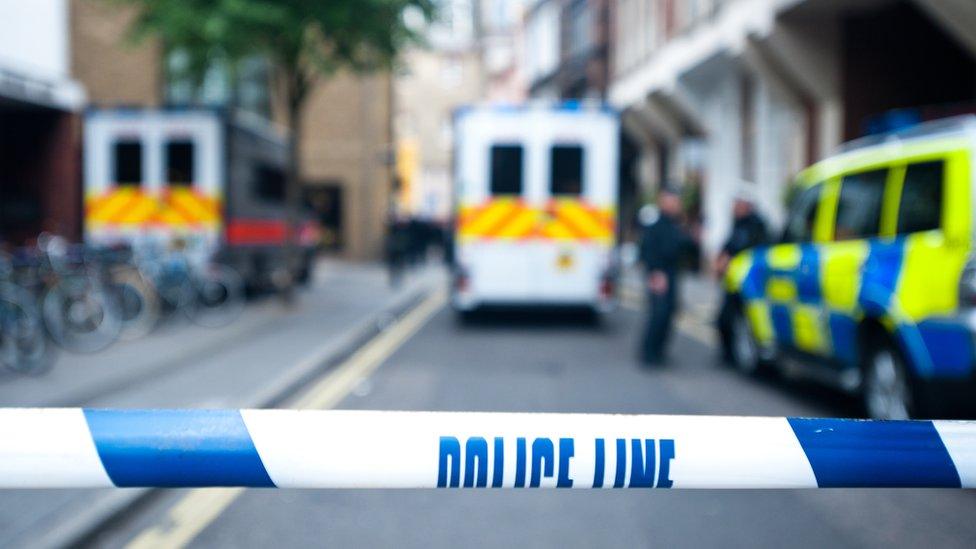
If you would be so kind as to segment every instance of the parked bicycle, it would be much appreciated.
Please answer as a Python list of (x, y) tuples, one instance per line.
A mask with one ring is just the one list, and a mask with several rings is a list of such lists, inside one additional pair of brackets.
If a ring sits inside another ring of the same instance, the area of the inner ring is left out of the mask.
[(39, 240), (40, 259), (35, 279), (28, 281), (28, 287), (34, 287), (36, 295), (40, 296), (41, 311), (47, 331), (55, 343), (67, 350), (77, 352), (94, 352), (104, 349), (115, 341), (121, 333), (123, 324), (121, 309), (114, 292), (110, 291), (91, 260), (87, 249), (79, 245), (68, 246), (59, 236)]
[(13, 265), (10, 257), (3, 254), (0, 258), (0, 365), (11, 370), (21, 373), (39, 373), (47, 370), (53, 362), (53, 350), (49, 344), (41, 316), (37, 308), (33, 296), (22, 288), (10, 282), (10, 278), (13, 274)]
[(239, 316), (245, 304), (245, 287), (242, 277), (231, 268), (211, 261), (182, 242), (146, 246), (138, 251), (126, 246), (97, 249), (71, 244), (56, 236), (40, 235), (35, 247), (22, 248), (11, 254), (0, 255), (0, 366), (22, 373), (40, 373), (52, 365), (57, 347), (74, 352), (93, 352), (106, 348), (118, 339), (131, 339), (149, 334), (156, 327), (164, 314), (184, 317), (203, 327), (225, 326)]
[(161, 313), (161, 305), (159, 296), (152, 283), (135, 264), (131, 247), (121, 246), (94, 251), (98, 273), (106, 288), (112, 295), (117, 304), (121, 320), (120, 339), (127, 340), (135, 339), (149, 334), (158, 324)]
[(177, 241), (172, 250), (162, 250), (157, 246), (149, 246), (141, 250), (141, 258), (138, 262), (140, 270), (153, 285), (160, 297), (162, 309), (171, 314), (182, 314), (198, 325), (209, 327), (220, 327), (228, 324), (238, 317), (245, 304), (245, 286), (242, 277), (233, 269), (225, 265), (214, 263), (187, 251), (184, 243)]

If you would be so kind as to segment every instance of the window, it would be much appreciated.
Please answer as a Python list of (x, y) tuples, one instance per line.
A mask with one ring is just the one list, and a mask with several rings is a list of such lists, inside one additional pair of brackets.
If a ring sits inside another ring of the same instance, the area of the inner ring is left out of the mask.
[(783, 242), (800, 242), (812, 240), (813, 231), (822, 185), (817, 184), (802, 191), (793, 202), (783, 238)]
[(575, 0), (567, 9), (566, 38), (564, 42), (567, 46), (567, 56), (572, 57), (585, 54), (593, 47), (593, 39), (594, 17), (593, 11), (586, 0)]
[(550, 192), (552, 196), (564, 195), (577, 196), (582, 193), (583, 171), (583, 150), (581, 146), (575, 145), (558, 145), (551, 148), (550, 163), (551, 174), (550, 187)]
[(166, 164), (166, 181), (172, 186), (191, 186), (193, 182), (194, 172), (195, 151), (193, 142), (188, 140), (175, 140), (167, 142), (165, 146)]
[(259, 164), (255, 171), (255, 194), (262, 201), (280, 204), (285, 202), (286, 180), (284, 171), (278, 167), (266, 164)]
[(912, 164), (907, 167), (904, 183), (900, 199), (897, 227), (898, 234), (903, 234), (938, 229), (941, 225), (941, 216), (943, 193), (944, 165), (942, 161), (929, 162)]
[(868, 237), (877, 236), (880, 228), (880, 218), (883, 198), (888, 171), (887, 169), (876, 170), (847, 175), (842, 178), (839, 198), (837, 207), (834, 240), (845, 240)]
[(202, 75), (198, 79), (193, 73), (193, 60), (185, 49), (173, 49), (168, 51), (164, 61), (164, 91), (167, 103), (173, 105), (206, 105), (236, 107), (243, 111), (255, 114), (267, 119), (271, 117), (271, 64), (267, 59), (260, 56), (250, 56), (231, 64), (224, 56), (216, 55), (211, 57)]
[(120, 186), (140, 186), (142, 182), (142, 145), (141, 141), (132, 140), (116, 142), (114, 146), (114, 182)]
[(523, 147), (519, 145), (495, 145), (491, 147), (490, 186), (491, 195), (518, 195), (522, 194), (523, 162)]

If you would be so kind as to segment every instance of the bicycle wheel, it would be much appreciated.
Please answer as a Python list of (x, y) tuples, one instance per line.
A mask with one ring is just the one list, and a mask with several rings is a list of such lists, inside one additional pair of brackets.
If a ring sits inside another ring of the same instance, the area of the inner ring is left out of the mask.
[(161, 309), (168, 315), (182, 313), (189, 316), (188, 310), (195, 298), (193, 284), (188, 273), (178, 269), (160, 269), (151, 278), (153, 287), (160, 300)]
[(114, 294), (121, 318), (121, 324), (120, 339), (127, 340), (135, 339), (149, 334), (156, 326), (159, 320), (160, 312), (160, 303), (159, 298), (152, 286), (136, 271), (125, 269), (115, 271), (111, 273), (107, 287)]
[(243, 278), (233, 269), (223, 265), (212, 265), (193, 276), (194, 299), (187, 311), (192, 321), (199, 325), (207, 327), (219, 327), (227, 325), (238, 317), (242, 311), (245, 304), (245, 294)]
[(42, 302), (42, 314), (46, 328), (54, 341), (64, 349), (76, 352), (93, 352), (104, 349), (116, 340), (120, 335), (122, 323), (118, 305), (112, 295), (95, 281), (83, 276), (73, 276), (60, 280), (45, 295)]
[(53, 351), (48, 343), (42, 320), (35, 306), (32, 296), (22, 289), (9, 285), (3, 285), (0, 289), (0, 362), (4, 367), (19, 373), (39, 374), (47, 371), (53, 363)]

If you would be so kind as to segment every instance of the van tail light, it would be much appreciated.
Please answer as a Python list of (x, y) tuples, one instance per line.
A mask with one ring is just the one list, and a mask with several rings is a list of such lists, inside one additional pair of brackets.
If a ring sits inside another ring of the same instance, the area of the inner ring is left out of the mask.
[(959, 307), (965, 309), (971, 309), (976, 308), (976, 261), (970, 259), (964, 268), (959, 283)]
[(470, 288), (470, 277), (467, 270), (459, 265), (455, 270), (454, 277), (454, 288), (456, 292), (461, 293), (468, 291)]
[(601, 277), (599, 291), (601, 298), (607, 300), (611, 299), (615, 296), (616, 286), (616, 279), (612, 274), (606, 273)]

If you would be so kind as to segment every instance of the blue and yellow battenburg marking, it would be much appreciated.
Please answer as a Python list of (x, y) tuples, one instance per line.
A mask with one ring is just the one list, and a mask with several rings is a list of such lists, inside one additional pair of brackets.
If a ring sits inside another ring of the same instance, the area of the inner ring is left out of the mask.
[(965, 254), (947, 252), (942, 232), (932, 231), (904, 236), (821, 243), (786, 244), (753, 249), (734, 258), (726, 280), (726, 289), (739, 294), (756, 338), (763, 345), (777, 345), (835, 359), (846, 367), (858, 367), (858, 331), (864, 317), (874, 318), (889, 329), (911, 360), (917, 374), (923, 377), (960, 377), (971, 375), (976, 361), (976, 350), (967, 325), (954, 316), (958, 298), (957, 290)]
[(141, 410), (1, 409), (0, 414), (0, 488), (131, 487), (196, 487), (219, 486), (317, 488), (676, 488), (976, 487), (976, 423), (955, 421), (863, 421), (835, 419), (577, 414), (252, 410)]

